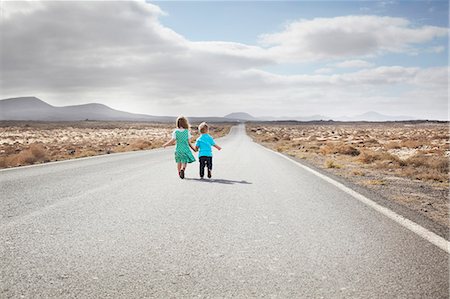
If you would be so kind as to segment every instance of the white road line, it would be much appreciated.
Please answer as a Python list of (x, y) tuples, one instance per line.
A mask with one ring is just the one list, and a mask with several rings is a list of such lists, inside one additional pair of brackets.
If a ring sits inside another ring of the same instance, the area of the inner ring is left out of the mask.
[(255, 142), (259, 146), (270, 152), (271, 152), (289, 161), (330, 183), (336, 187), (350, 195), (356, 199), (377, 211), (423, 238), (443, 250), (449, 254), (450, 252), (450, 242), (416, 223), (402, 216), (387, 208), (380, 205), (366, 197), (331, 178), (304, 165), (280, 153), (263, 146)]

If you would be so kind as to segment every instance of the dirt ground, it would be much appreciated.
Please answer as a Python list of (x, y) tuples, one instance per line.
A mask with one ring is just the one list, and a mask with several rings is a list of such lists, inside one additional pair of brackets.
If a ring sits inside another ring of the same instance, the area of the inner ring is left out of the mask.
[(320, 123), (267, 123), (247, 123), (247, 132), (255, 141), (278, 151), (307, 161), (313, 165), (342, 177), (354, 183), (372, 190), (386, 198), (412, 209), (441, 224), (450, 227), (449, 220), (449, 129), (447, 122), (427, 122), (349, 123), (324, 122)]
[[(14, 167), (33, 164), (106, 154), (129, 151), (144, 150), (161, 147), (164, 142), (168, 141), (174, 128), (173, 124), (138, 122), (111, 122), (91, 121), (69, 122), (35, 122), (3, 121), (0, 125), (0, 168)], [(216, 138), (226, 135), (229, 131), (231, 124), (210, 124), (210, 134)], [(192, 124), (191, 131), (194, 139), (198, 137), (197, 124)]]

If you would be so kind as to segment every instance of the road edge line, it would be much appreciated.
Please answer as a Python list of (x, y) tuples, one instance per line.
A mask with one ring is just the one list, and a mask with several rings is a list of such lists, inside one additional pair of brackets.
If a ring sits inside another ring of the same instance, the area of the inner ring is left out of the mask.
[(291, 162), (322, 179), (333, 185), (342, 191), (350, 195), (354, 198), (368, 206), (392, 220), (411, 231), (423, 238), (444, 251), (448, 254), (450, 254), (450, 242), (438, 235), (416, 223), (393, 211), (377, 203), (363, 195), (339, 182), (315, 170), (292, 159), (282, 154), (264, 146), (258, 143), (253, 142), (264, 149), (277, 155)]

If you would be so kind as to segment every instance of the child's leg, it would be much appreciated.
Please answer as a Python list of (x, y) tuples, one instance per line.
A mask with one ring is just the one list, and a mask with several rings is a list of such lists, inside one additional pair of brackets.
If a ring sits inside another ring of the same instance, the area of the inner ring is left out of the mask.
[(206, 158), (206, 163), (208, 171), (208, 178), (211, 178), (212, 176), (212, 157), (206, 157), (207, 159)]
[(185, 175), (184, 171), (186, 167), (186, 163), (178, 163), (179, 173), (180, 178), (183, 179), (184, 179)]
[(213, 166), (212, 161), (212, 157), (208, 157), (207, 162), (207, 168), (210, 170), (212, 170), (212, 164)]
[(206, 160), (204, 156), (200, 157), (199, 158), (199, 169), (200, 167), (199, 171), (200, 177), (203, 178), (204, 174), (204, 169), (206, 162)]

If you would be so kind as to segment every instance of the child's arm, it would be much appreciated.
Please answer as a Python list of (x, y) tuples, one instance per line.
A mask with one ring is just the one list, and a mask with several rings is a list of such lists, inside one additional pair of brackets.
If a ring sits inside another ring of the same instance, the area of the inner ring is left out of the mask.
[(172, 139), (170, 140), (164, 144), (163, 145), (164, 149), (166, 146), (173, 145), (177, 142), (176, 141), (175, 139)]
[(221, 150), (222, 149), (219, 145), (215, 144), (213, 145), (216, 149)]
[(197, 152), (197, 148), (199, 147), (195, 146), (195, 147), (190, 143), (192, 142), (188, 142), (189, 145), (191, 149), (195, 152)]

